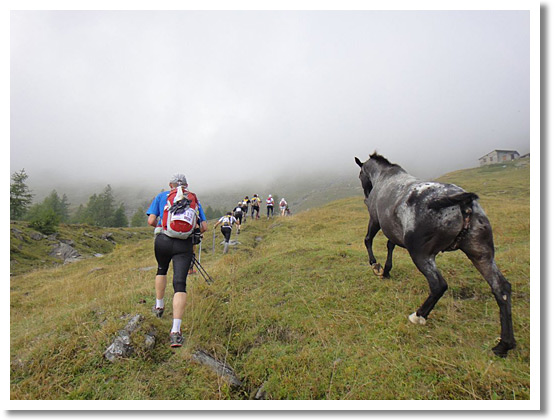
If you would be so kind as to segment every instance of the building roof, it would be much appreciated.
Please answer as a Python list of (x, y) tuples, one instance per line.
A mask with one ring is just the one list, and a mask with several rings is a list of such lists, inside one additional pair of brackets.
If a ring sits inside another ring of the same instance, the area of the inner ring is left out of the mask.
[(479, 159), (479, 160), (485, 157), (494, 152), (512, 153), (515, 153), (520, 154), (515, 150), (508, 150), (496, 149), (486, 154), (480, 158)]

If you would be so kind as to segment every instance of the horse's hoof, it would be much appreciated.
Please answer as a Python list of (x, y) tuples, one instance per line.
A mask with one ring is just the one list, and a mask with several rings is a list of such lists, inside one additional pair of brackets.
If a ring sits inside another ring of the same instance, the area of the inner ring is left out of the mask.
[(380, 263), (376, 263), (371, 265), (372, 269), (375, 275), (380, 277), (383, 276), (383, 272), (384, 272), (383, 268)]
[(507, 357), (508, 351), (515, 348), (517, 344), (513, 343), (514, 344), (507, 343), (503, 341), (500, 341), (496, 346), (492, 348), (492, 350), (496, 356), (498, 356), (503, 358)]
[(420, 316), (417, 315), (416, 312), (413, 312), (408, 318), (411, 323), (419, 325), (424, 325), (426, 324), (426, 320), (424, 317)]

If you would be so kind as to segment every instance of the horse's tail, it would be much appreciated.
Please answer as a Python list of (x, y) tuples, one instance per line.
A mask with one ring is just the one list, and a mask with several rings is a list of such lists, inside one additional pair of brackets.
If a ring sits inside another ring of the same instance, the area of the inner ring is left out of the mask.
[(435, 199), (428, 204), (428, 208), (434, 210), (438, 210), (455, 205), (459, 205), (463, 208), (470, 205), (473, 201), (479, 198), (475, 193), (464, 192), (437, 198)]

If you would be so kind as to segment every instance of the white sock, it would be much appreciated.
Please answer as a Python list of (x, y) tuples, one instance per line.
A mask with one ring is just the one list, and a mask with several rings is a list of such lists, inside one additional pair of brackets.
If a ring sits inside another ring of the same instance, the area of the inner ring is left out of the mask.
[(180, 332), (181, 321), (183, 321), (180, 319), (173, 319), (173, 323), (171, 332)]
[(164, 299), (156, 299), (156, 308), (164, 308)]

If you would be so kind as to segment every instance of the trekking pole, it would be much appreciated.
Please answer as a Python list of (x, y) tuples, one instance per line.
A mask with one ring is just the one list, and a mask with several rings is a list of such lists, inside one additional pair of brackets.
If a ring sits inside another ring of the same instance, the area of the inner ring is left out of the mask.
[(206, 271), (202, 266), (198, 260), (193, 255), (193, 260), (195, 265), (199, 270), (200, 273), (206, 282), (207, 284), (211, 284), (214, 280), (212, 278)]

